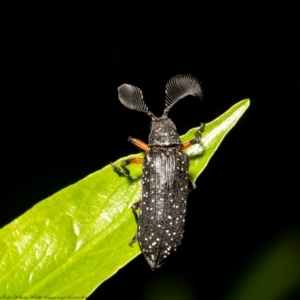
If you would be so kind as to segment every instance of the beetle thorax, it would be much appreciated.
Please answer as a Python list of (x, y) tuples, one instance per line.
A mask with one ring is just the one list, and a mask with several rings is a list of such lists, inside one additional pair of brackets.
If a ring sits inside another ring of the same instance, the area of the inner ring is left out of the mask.
[(172, 121), (171, 121), (168, 117), (165, 116), (158, 118), (152, 118), (150, 136), (149, 134), (148, 144), (150, 147), (155, 146), (169, 147), (170, 146), (177, 146), (181, 145), (181, 144), (178, 133), (177, 132), (176, 127)]

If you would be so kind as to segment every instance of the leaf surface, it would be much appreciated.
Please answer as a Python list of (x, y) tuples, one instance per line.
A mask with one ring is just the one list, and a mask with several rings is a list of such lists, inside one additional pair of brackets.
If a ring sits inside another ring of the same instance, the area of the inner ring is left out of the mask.
[[(141, 195), (140, 179), (141, 175), (141, 165), (130, 166), (132, 178), (122, 177), (114, 172), (109, 164), (101, 170), (94, 173), (40, 202), (18, 218), (0, 230), (0, 295), (44, 296), (59, 297), (71, 295), (75, 297), (87, 297), (102, 282), (111, 276), (141, 252), (137, 244), (132, 247), (127, 245), (135, 234), (136, 226), (131, 210), (131, 205), (139, 200)], [(218, 118), (207, 125), (202, 135), (203, 147), (195, 144), (186, 151), (191, 157), (190, 166), (190, 176), (194, 181), (203, 170), (227, 133), (235, 124), (249, 106), (250, 101), (246, 99), (236, 104)], [(182, 141), (192, 139), (197, 128), (193, 128), (182, 137)], [(117, 160), (117, 165), (127, 157)], [(133, 157), (143, 156), (142, 153)]]

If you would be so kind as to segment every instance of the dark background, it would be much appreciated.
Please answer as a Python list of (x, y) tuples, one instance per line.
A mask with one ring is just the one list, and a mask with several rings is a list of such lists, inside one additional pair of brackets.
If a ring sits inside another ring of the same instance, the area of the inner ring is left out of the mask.
[(189, 196), (186, 232), (182, 245), (161, 270), (152, 273), (141, 255), (97, 289), (90, 299), (98, 297), (114, 299), (121, 293), (139, 299), (149, 299), (152, 291), (162, 291), (159, 285), (188, 287), (189, 295), (185, 294), (184, 299), (222, 299), (236, 279), (251, 255), (255, 254), (268, 243), (299, 223), (298, 197), (298, 121), (300, 56), (295, 24), (282, 24), (275, 18), (261, 25), (253, 23), (247, 26), (242, 22), (236, 22), (231, 26), (224, 21), (215, 27), (212, 21), (204, 26), (192, 23), (193, 32), (186, 28), (140, 32), (139, 24), (127, 31), (119, 24), (115, 33), (106, 34), (110, 23), (102, 24), (78, 17), (68, 20), (41, 17), (33, 22), (29, 16), (20, 22), (16, 16), (2, 28), (0, 59), (1, 167), (1, 194), (0, 227), (8, 223), (41, 200), (121, 157), (136, 152), (136, 148), (127, 142), (128, 135), (147, 141), (149, 120), (144, 114), (128, 110), (118, 102), (117, 87), (125, 82), (141, 87), (149, 109), (160, 116), (164, 106), (164, 90), (166, 82), (174, 75), (182, 73), (193, 74), (201, 83), (205, 99), (201, 102), (191, 97), (175, 105), (170, 114), (180, 134), (204, 121), (209, 122), (240, 100), (251, 98), (250, 107), (234, 129), (230, 132), (197, 182), (198, 189)]

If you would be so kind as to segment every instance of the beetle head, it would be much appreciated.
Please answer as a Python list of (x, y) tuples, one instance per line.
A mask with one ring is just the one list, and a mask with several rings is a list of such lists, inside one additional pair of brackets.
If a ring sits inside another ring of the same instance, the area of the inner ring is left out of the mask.
[(171, 119), (166, 116), (163, 116), (159, 118), (152, 118), (150, 129), (150, 133), (148, 141), (148, 145), (151, 147), (152, 146), (176, 146), (181, 144), (177, 130), (175, 125), (172, 121)]
[(194, 77), (190, 75), (178, 75), (171, 78), (166, 85), (166, 96), (164, 114), (159, 118), (155, 116), (149, 110), (143, 99), (142, 91), (137, 87), (127, 84), (121, 85), (118, 89), (118, 94), (120, 102), (127, 108), (145, 113), (150, 116), (152, 120), (151, 125), (151, 130), (149, 138), (149, 146), (154, 145), (161, 146), (180, 145), (180, 141), (174, 124), (168, 117), (168, 113), (173, 106), (180, 100), (189, 95), (197, 97), (201, 99), (202, 93), (200, 85)]

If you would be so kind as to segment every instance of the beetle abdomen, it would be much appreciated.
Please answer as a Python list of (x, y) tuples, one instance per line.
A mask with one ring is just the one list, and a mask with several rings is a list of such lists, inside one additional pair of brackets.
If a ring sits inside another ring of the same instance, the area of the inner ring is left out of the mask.
[(188, 155), (180, 151), (176, 147), (168, 148), (154, 147), (145, 155), (143, 168), (142, 187), (142, 198), (141, 203), (137, 237), (142, 251), (147, 261), (152, 269), (160, 267), (167, 256), (174, 252), (181, 242), (183, 236), (186, 211), (186, 204), (188, 189), (188, 174), (189, 160)]

